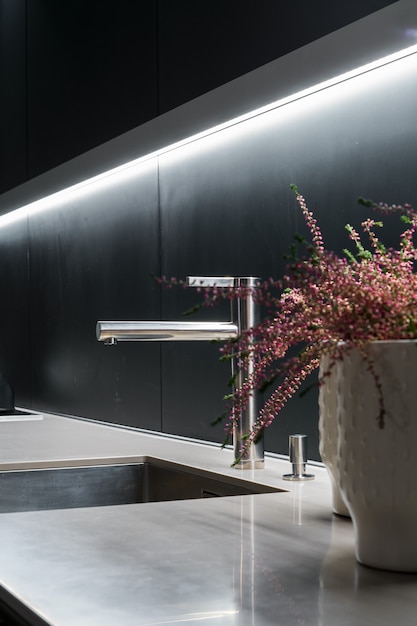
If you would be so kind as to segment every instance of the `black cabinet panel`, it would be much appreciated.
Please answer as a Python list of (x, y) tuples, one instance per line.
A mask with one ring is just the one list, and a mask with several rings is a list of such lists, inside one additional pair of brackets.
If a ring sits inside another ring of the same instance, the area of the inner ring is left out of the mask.
[(32, 177), (116, 136), (156, 116), (156, 9), (153, 1), (121, 0), (117, 2), (73, 0), (64, 3), (53, 0), (31, 0), (28, 4), (28, 106), (30, 137), (29, 150), (29, 176)]
[(294, 0), (285, 3), (274, 0), (176, 0), (146, 0), (94, 1), (72, 0), (64, 3), (53, 0), (0, 0), (0, 56), (2, 93), (6, 94), (0, 105), (2, 132), (0, 180), (0, 192), (9, 189), (189, 100), (391, 3), (393, 0), (357, 0), (337, 4), (331, 0), (317, 0), (312, 11), (310, 0)]
[(160, 430), (160, 353), (158, 344), (119, 344), (112, 348), (96, 341), (95, 326), (97, 320), (152, 319), (159, 316), (159, 289), (149, 274), (159, 272), (157, 184), (156, 161), (144, 165), (141, 173), (133, 179), (97, 192), (87, 192), (80, 198), (63, 202), (58, 210), (30, 217), (31, 288), (34, 404), (37, 408)]
[(26, 0), (0, 0), (0, 81), (1, 87), (0, 110), (0, 193), (18, 185), (26, 180), (27, 173), (26, 168), (27, 139), (26, 134)]
[(331, 0), (316, 0), (313, 5), (310, 0), (289, 0), (285, 2), (273, 0), (193, 0), (158, 0), (159, 51), (159, 91), (160, 113), (171, 109), (231, 80), (388, 5), (394, 0), (353, 0), (342, 2)]

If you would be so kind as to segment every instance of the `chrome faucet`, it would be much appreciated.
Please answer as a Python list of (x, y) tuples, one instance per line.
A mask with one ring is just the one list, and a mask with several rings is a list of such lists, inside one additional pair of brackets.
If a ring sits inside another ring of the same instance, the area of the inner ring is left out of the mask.
[[(251, 328), (258, 322), (258, 308), (250, 294), (246, 297), (238, 298), (231, 300), (231, 322), (154, 321), (98, 321), (96, 328), (97, 340), (113, 346), (120, 341), (187, 341), (210, 340), (224, 340), (236, 337), (242, 332)], [(236, 463), (235, 467), (242, 469), (257, 469), (264, 467), (264, 443), (262, 437), (253, 442), (246, 453), (242, 457), (241, 448), (246, 438), (255, 424), (260, 407), (260, 392), (254, 391), (249, 399), (245, 410), (241, 413), (238, 426), (233, 431), (233, 444)], [(191, 287), (217, 287), (250, 289), (254, 287), (257, 279), (253, 277), (193, 277), (187, 277), (187, 285)], [(241, 387), (247, 374), (251, 374), (253, 367), (253, 362), (249, 362), (248, 371), (242, 371), (232, 359), (232, 374), (235, 374), (235, 388)]]

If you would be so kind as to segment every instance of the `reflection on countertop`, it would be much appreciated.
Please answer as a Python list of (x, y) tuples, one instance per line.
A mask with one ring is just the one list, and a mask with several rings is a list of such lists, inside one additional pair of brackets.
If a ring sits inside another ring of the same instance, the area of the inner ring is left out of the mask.
[(289, 461), (267, 456), (264, 470), (239, 471), (230, 467), (234, 453), (214, 446), (65, 417), (44, 414), (41, 421), (0, 423), (0, 470), (75, 465), (109, 458), (124, 462), (145, 455), (161, 458), (277, 487), (285, 492), (191, 500), (0, 514), (0, 597), (21, 613), (30, 624), (52, 624), (60, 626), (147, 626), (202, 623), (230, 626), (362, 626), (388, 625), (407, 626), (415, 621), (415, 599), (417, 592), (417, 576), (382, 572), (363, 567), (355, 561), (352, 524), (349, 520), (332, 516), (330, 483), (323, 467), (314, 467), (315, 481), (288, 484), (281, 476), (289, 471)]

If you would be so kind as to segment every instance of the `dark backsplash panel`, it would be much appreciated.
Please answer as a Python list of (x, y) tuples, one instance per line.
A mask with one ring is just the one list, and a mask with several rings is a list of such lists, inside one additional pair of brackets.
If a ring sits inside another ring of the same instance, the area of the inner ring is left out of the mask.
[(31, 406), (32, 402), (31, 367), (31, 342), (29, 325), (30, 315), (29, 276), (29, 253), (27, 221), (11, 224), (0, 231), (0, 282), (2, 294), (0, 309), (0, 370), (14, 389), (16, 394), (16, 401), (26, 406)]
[[(220, 134), (197, 143), (176, 154), (172, 153), (160, 158), (163, 272), (172, 275), (253, 275), (265, 278), (281, 275), (284, 269), (284, 258), (296, 232), (306, 234), (300, 209), (296, 205), (290, 182), (297, 184), (317, 217), (329, 248), (340, 251), (349, 244), (344, 225), (352, 222), (358, 229), (367, 212), (356, 203), (359, 195), (396, 203), (416, 201), (415, 150), (417, 135), (413, 109), (417, 101), (417, 90), (414, 82), (399, 71), (395, 78), (378, 83), (376, 73), (360, 80), (361, 88), (347, 85), (335, 88), (333, 96), (325, 99), (319, 94), (290, 106), (281, 112), (272, 125), (255, 120), (251, 131), (242, 135), (237, 128), (226, 131), (227, 141)], [(310, 435), (309, 451), (317, 459), (317, 389), (313, 389), (302, 398), (294, 398), (266, 434), (268, 449), (286, 453), (289, 433), (303, 432)], [(224, 376), (219, 379), (219, 365), (214, 364), (211, 376), (207, 379), (196, 372), (193, 379), (189, 361), (176, 362), (174, 377), (168, 367), (164, 378), (163, 397), (174, 394), (180, 380), (187, 381), (186, 389), (198, 389), (202, 400), (199, 415), (204, 411), (206, 424), (219, 411), (217, 402), (224, 392)], [(182, 416), (195, 414), (192, 401), (188, 412), (182, 401), (182, 414), (177, 411), (178, 403), (164, 408), (164, 431), (173, 432), (192, 427)], [(192, 296), (179, 289), (162, 295), (164, 317), (169, 318), (192, 304)], [(384, 234), (391, 242), (398, 244), (399, 219), (391, 225), (387, 223)]]
[(155, 160), (150, 162), (139, 176), (113, 188), (106, 188), (100, 193), (86, 196), (63, 206), (59, 210), (35, 216), (30, 221), (31, 277), (31, 331), (33, 339), (33, 387), (34, 405), (39, 408), (149, 428), (160, 429), (160, 397), (159, 388), (160, 352), (157, 344), (141, 344), (140, 349), (131, 344), (121, 344), (113, 348), (96, 341), (95, 324), (98, 319), (127, 319), (155, 317), (159, 310), (159, 290), (149, 274), (159, 271), (159, 225), (157, 164)]
[[(0, 319), (7, 330), (2, 357), (6, 373), (12, 374), (18, 401), (25, 405), (32, 396), (32, 407), (217, 441), (222, 440), (222, 427), (211, 428), (210, 423), (222, 410), (222, 397), (226, 390), (228, 367), (219, 363), (215, 344), (120, 344), (112, 349), (95, 341), (96, 319), (176, 319), (199, 298), (193, 289), (159, 290), (149, 273), (185, 276), (189, 274), (278, 276), (284, 268), (283, 258), (296, 232), (306, 232), (290, 184), (296, 182), (315, 213), (329, 248), (340, 250), (348, 243), (344, 228), (347, 221), (359, 227), (367, 212), (355, 202), (360, 195), (395, 203), (417, 202), (415, 169), (417, 137), (417, 86), (407, 73), (401, 71), (378, 82), (376, 71), (364, 78), (333, 89), (326, 100), (318, 94), (282, 109), (274, 122), (267, 126), (260, 117), (244, 135), (235, 128), (152, 160), (137, 178), (63, 205), (58, 211), (30, 217), (28, 241), (25, 222), (0, 229), (0, 246), (5, 260), (1, 272), (4, 300)], [(285, 453), (290, 432), (307, 432), (311, 458), (318, 458), (317, 429), (317, 389), (300, 399), (293, 399), (267, 433), (267, 450)], [(228, 307), (200, 312), (199, 317), (228, 319)], [(396, 243), (397, 226), (387, 224), (387, 242)], [(31, 345), (31, 378), (28, 374), (29, 349)], [(25, 288), (28, 269), (31, 288)]]

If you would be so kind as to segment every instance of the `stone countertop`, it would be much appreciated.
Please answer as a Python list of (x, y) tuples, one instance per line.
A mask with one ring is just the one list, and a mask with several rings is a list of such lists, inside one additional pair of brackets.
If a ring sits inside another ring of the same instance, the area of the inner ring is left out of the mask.
[(381, 626), (385, 625), (408, 626), (417, 620), (417, 575), (388, 573), (364, 567), (355, 561), (352, 523), (331, 514), (330, 483), (323, 467), (307, 466), (317, 479), (299, 484), (283, 481), (282, 474), (290, 471), (288, 460), (266, 457), (265, 470), (243, 471), (231, 469), (232, 452), (214, 446), (60, 416), (38, 414), (28, 419), (0, 420), (0, 470), (89, 464), (104, 461), (126, 461), (143, 456), (157, 457), (277, 487), (286, 492), (194, 500), (17, 513), (0, 514), (0, 597), (31, 623), (64, 626), (145, 626), (202, 623), (225, 626)]

